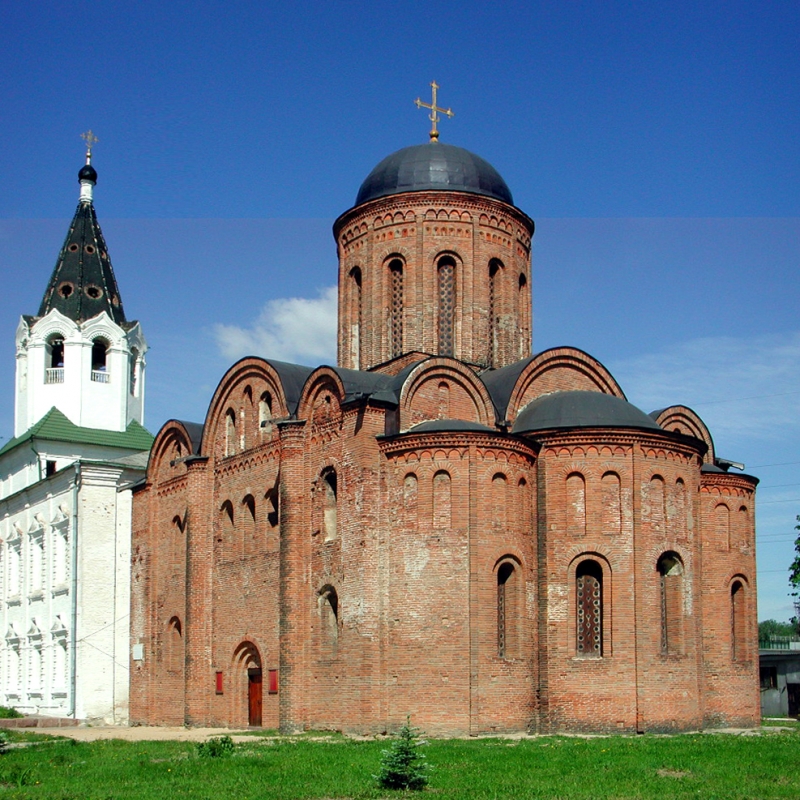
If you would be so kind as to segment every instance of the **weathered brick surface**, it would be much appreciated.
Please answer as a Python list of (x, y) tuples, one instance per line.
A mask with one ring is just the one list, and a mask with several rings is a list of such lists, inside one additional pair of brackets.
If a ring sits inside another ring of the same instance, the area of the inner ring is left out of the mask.
[[(516, 436), (507, 432), (523, 407), (542, 394), (578, 390), (625, 396), (603, 365), (575, 348), (556, 348), (529, 359), (531, 221), (515, 208), (474, 196), (427, 192), (378, 200), (347, 212), (335, 225), (340, 254), (340, 365), (376, 368), (401, 379), (394, 399), (353, 390), (354, 375), (323, 366), (309, 374), (299, 398), (289, 396), (273, 363), (246, 358), (228, 370), (212, 399), (199, 448), (179, 422), (165, 425), (154, 444), (146, 485), (134, 494), (132, 644), (142, 646), (144, 659), (132, 660), (131, 719), (134, 723), (247, 725), (250, 671), (262, 670), (262, 725), (290, 731), (321, 727), (374, 733), (399, 727), (409, 713), (427, 732), (445, 734), (524, 730), (680, 730), (727, 723), (755, 724), (758, 718), (754, 538), (754, 479), (715, 469), (712, 439), (699, 417), (679, 405), (660, 414), (662, 429), (578, 428)], [(456, 264), (455, 358), (437, 354), (435, 264), (446, 253)], [(586, 568), (601, 581), (595, 631), (603, 643), (597, 652), (579, 651), (578, 583)], [(404, 264), (403, 351), (399, 358), (392, 345), (389, 262), (397, 256)], [(503, 402), (487, 390), (480, 367), (512, 365), (521, 358)], [(355, 340), (351, 275), (360, 268), (361, 320)], [(491, 259), (503, 262), (494, 287), (488, 288)], [(439, 420), (432, 430), (414, 429), (419, 423)], [(269, 693), (271, 673), (277, 678), (277, 692)]]

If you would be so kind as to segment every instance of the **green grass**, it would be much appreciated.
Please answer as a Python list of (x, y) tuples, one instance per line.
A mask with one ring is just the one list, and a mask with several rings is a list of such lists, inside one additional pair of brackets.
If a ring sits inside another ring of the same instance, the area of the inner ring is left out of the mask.
[(196, 744), (181, 742), (130, 743), (117, 740), (86, 743), (55, 739), (10, 751), (0, 758), (0, 798), (52, 798), (56, 800), (167, 798), (262, 800), (413, 797), (447, 800), (454, 798), (558, 798), (632, 800), (692, 798), (711, 800), (754, 798), (800, 798), (800, 732), (772, 732), (758, 736), (708, 735), (616, 737), (588, 739), (553, 737), (518, 740), (433, 740), (424, 749), (433, 769), (429, 788), (422, 793), (380, 791), (372, 777), (377, 771), (385, 741), (355, 742), (344, 738), (318, 742), (304, 738), (257, 739), (238, 745), (228, 758), (199, 758)]

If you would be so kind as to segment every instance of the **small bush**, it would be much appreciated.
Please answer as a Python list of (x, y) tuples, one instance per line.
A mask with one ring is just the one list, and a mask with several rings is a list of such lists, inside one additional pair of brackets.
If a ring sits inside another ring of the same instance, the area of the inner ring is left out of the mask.
[(230, 736), (224, 734), (223, 736), (213, 737), (204, 742), (198, 743), (197, 750), (200, 757), (216, 758), (228, 756), (234, 751), (235, 746)]
[(418, 751), (420, 747), (426, 743), (419, 738), (419, 729), (412, 727), (409, 716), (406, 722), (389, 748), (382, 751), (381, 766), (378, 775), (373, 776), (381, 788), (404, 790), (402, 789), (421, 790), (428, 784), (429, 766), (424, 755)]
[(7, 752), (9, 745), (9, 735), (4, 731), (0, 729), (0, 755), (1, 755)]
[(23, 717), (23, 714), (13, 707), (9, 707), (0, 705), (0, 719), (4, 719), (19, 718)]

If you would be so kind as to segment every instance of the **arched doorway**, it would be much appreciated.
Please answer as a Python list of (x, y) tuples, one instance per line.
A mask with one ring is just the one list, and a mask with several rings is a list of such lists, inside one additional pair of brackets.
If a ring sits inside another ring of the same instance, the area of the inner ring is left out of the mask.
[(253, 643), (245, 641), (239, 645), (234, 654), (234, 667), (236, 672), (246, 678), (246, 692), (248, 725), (256, 727), (262, 727), (263, 690), (262, 667), (261, 659), (257, 648)]

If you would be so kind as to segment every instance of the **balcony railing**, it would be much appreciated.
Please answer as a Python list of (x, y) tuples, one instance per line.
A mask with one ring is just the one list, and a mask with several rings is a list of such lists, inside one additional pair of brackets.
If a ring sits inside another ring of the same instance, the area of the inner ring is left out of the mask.
[(45, 372), (45, 384), (55, 384), (64, 382), (64, 367), (58, 368), (47, 368)]
[(759, 638), (759, 649), (778, 650), (800, 650), (800, 638), (791, 636), (781, 636), (775, 635), (762, 638)]
[(108, 372), (100, 370), (91, 370), (91, 380), (95, 382), (104, 383), (110, 383), (110, 376)]

